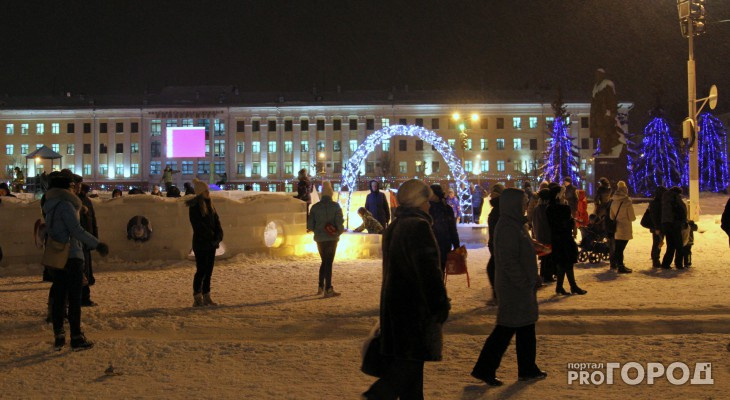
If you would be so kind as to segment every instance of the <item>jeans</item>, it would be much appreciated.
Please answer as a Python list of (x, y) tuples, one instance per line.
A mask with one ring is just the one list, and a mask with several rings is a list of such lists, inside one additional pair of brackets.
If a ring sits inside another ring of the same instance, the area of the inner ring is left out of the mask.
[(676, 267), (682, 269), (683, 265), (684, 254), (683, 249), (682, 228), (680, 223), (665, 223), (663, 226), (663, 232), (665, 236), (667, 245), (667, 249), (662, 261), (662, 267), (666, 268), (670, 268), (673, 258)]
[(531, 324), (523, 327), (508, 327), (500, 325), (496, 325), (494, 329), (487, 339), (472, 372), (476, 376), (493, 378), (496, 377), (496, 372), (500, 365), (503, 356), (513, 336), (516, 334), (516, 348), (518, 367), (518, 376), (528, 376), (536, 373), (539, 369), (536, 364), (536, 345), (535, 324)]
[(628, 243), (628, 240), (620, 240), (616, 239), (615, 241), (614, 250), (612, 254), (613, 265), (620, 268), (620, 267), (624, 266), (624, 251)]
[(332, 288), (332, 269), (338, 241), (335, 240), (331, 241), (327, 241), (317, 242), (318, 251), (321, 259), (321, 263), (319, 271), (319, 286), (326, 290)]
[(575, 280), (574, 271), (574, 265), (571, 263), (556, 263), (557, 277), (556, 290), (564, 288), (563, 287), (564, 280), (567, 275), (568, 280), (571, 290), (578, 288), (577, 284)]
[(495, 269), (496, 269), (494, 253), (493, 245), (488, 246), (490, 254), (490, 257), (487, 264), (486, 271), (492, 290), (492, 297), (496, 300), (495, 279)]
[(212, 247), (205, 247), (199, 248), (193, 247), (196, 263), (196, 272), (194, 276), (193, 287), (193, 295), (202, 293), (206, 294), (210, 293), (210, 287), (215, 258), (215, 253), (216, 249)]
[(659, 262), (660, 258), (661, 248), (661, 244), (664, 239), (664, 235), (660, 232), (658, 235), (655, 231), (652, 231), (652, 242), (651, 257), (652, 261)]
[(423, 361), (395, 358), (387, 368), (383, 376), (374, 383), (364, 395), (366, 399), (391, 400), (399, 399), (404, 400), (420, 400), (424, 399), (423, 390), (423, 371), (424, 363)]
[(54, 334), (63, 334), (66, 300), (68, 297), (68, 318), (72, 337), (81, 335), (80, 323), (81, 315), (81, 295), (84, 264), (83, 260), (72, 258), (67, 261), (65, 269), (61, 270), (55, 269), (50, 270), (53, 281), (51, 292), (53, 299), (53, 308), (52, 317)]

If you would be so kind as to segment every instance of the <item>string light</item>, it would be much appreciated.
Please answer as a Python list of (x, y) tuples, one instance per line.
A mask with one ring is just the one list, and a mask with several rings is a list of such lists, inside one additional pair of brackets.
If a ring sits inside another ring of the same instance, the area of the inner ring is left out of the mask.
[(461, 160), (456, 155), (453, 149), (441, 136), (434, 132), (415, 125), (390, 125), (369, 135), (348, 160), (342, 176), (341, 191), (349, 191), (346, 203), (346, 215), (349, 215), (351, 196), (353, 191), (357, 190), (357, 182), (361, 167), (367, 156), (372, 152), (384, 141), (396, 136), (408, 136), (417, 137), (431, 145), (443, 158), (447, 164), (457, 184), (457, 194), (463, 214), (471, 214), (471, 195), (468, 182), (468, 177), (462, 166)]
[(657, 109), (652, 112), (654, 118), (645, 126), (641, 154), (637, 162), (633, 177), (636, 192), (648, 196), (652, 196), (658, 186), (671, 187), (680, 185), (683, 173), (683, 165), (677, 150), (677, 145), (670, 133), (669, 125), (661, 109)]
[(698, 120), (699, 124), (698, 144), (699, 152), (700, 190), (704, 191), (721, 192), (726, 190), (729, 180), (728, 171), (727, 148), (727, 132), (720, 120), (708, 112), (701, 114)]
[(546, 150), (544, 154), (543, 175), (542, 179), (551, 182), (558, 182), (565, 177), (570, 177), (575, 186), (579, 186), (580, 177), (578, 173), (578, 154), (577, 147), (573, 143), (576, 137), (569, 136), (566, 123), (567, 115), (561, 94), (559, 94), (557, 99), (551, 104), (555, 115)]

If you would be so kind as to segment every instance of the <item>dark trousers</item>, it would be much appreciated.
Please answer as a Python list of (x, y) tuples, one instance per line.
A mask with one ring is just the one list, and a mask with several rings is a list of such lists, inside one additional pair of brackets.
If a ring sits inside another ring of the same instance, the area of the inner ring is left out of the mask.
[(662, 267), (666, 268), (670, 267), (673, 259), (676, 267), (681, 269), (683, 266), (683, 258), (684, 260), (683, 248), (682, 229), (680, 224), (670, 223), (665, 223), (663, 226), (663, 232), (665, 236), (667, 245), (667, 249), (662, 261)]
[(387, 368), (383, 376), (374, 383), (364, 395), (367, 399), (390, 400), (400, 399), (403, 400), (419, 400), (424, 399), (423, 390), (423, 373), (424, 361), (410, 360), (395, 358)]
[(214, 266), (216, 248), (210, 247), (194, 248), (194, 252), (196, 261), (196, 272), (194, 276), (193, 287), (193, 293), (197, 294), (201, 293), (206, 294), (210, 293), (211, 278)]
[(575, 280), (574, 271), (574, 267), (573, 263), (564, 263), (556, 262), (555, 264), (557, 272), (557, 278), (556, 289), (562, 289), (563, 287), (565, 277), (567, 276), (569, 284), (571, 289), (575, 289), (578, 287)]
[(482, 210), (482, 206), (480, 206), (474, 208), (473, 217), (473, 222), (474, 224), (478, 224), (481, 216)]
[(628, 243), (628, 240), (621, 240), (615, 239), (615, 243), (614, 248), (612, 255), (613, 265), (620, 267), (624, 266), (624, 251)]
[(547, 282), (554, 281), (555, 269), (551, 255), (547, 255), (539, 257), (540, 263), (540, 275), (543, 281), (543, 282)]
[(92, 263), (91, 251), (84, 247), (84, 273), (87, 277), (88, 285), (82, 286), (82, 304), (86, 303), (87, 304), (91, 302), (90, 293), (90, 286), (95, 283), (95, 279), (93, 274)]
[(536, 373), (539, 369), (536, 364), (536, 345), (535, 324), (525, 326), (516, 328), (497, 325), (487, 339), (476, 363), (473, 369), (473, 374), (482, 377), (495, 377), (503, 356), (513, 336), (516, 334), (516, 348), (518, 367), (518, 376), (528, 376)]
[(615, 240), (613, 236), (612, 236), (608, 238), (609, 252), (610, 268), (615, 268), (616, 266), (614, 263), (613, 256), (615, 248)]
[(317, 242), (318, 251), (321, 259), (321, 263), (319, 271), (319, 286), (326, 290), (332, 288), (332, 275), (333, 263), (338, 242), (336, 239), (332, 241), (327, 241)]
[(486, 270), (487, 274), (492, 290), (492, 295), (496, 300), (495, 279), (495, 269), (496, 269), (494, 253), (493, 245), (488, 245), (489, 250), (490, 254), (490, 257), (487, 264)]
[(664, 235), (661, 232), (657, 235), (656, 231), (652, 231), (652, 241), (651, 258), (653, 262), (659, 263), (661, 250), (661, 244), (664, 239)]
[(66, 301), (68, 297), (68, 318), (72, 337), (81, 335), (80, 323), (81, 313), (81, 296), (84, 262), (80, 259), (69, 259), (66, 264), (65, 269), (61, 270), (53, 269), (50, 270), (53, 281), (51, 292), (53, 299), (53, 307), (52, 318), (54, 334), (63, 334), (64, 320)]

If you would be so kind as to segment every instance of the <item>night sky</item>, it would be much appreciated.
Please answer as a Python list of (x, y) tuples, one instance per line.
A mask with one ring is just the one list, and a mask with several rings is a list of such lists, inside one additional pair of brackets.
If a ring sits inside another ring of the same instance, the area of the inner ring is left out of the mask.
[[(662, 103), (672, 119), (681, 119), (686, 111), (686, 74), (687, 40), (681, 36), (675, 0), (637, 0), (369, 1), (364, 0), (298, 1), (154, 1), (14, 1), (4, 5), (0, 39), (0, 95), (45, 95), (66, 92), (93, 94), (134, 93), (175, 85), (236, 85), (243, 91), (309, 91), (315, 83), (320, 90), (334, 90), (337, 85), (346, 90), (402, 88), (406, 83), (410, 89), (558, 89), (585, 92), (588, 99), (593, 83), (593, 70), (602, 65), (614, 79), (620, 99), (638, 103), (631, 120), (643, 121), (648, 110), (656, 103), (655, 93), (662, 92)], [(710, 25), (707, 33), (696, 40), (698, 96), (706, 93), (711, 83), (717, 83), (721, 95), (717, 112), (727, 112), (730, 98), (730, 23)], [(730, 1), (708, 0), (708, 21), (730, 19)]]

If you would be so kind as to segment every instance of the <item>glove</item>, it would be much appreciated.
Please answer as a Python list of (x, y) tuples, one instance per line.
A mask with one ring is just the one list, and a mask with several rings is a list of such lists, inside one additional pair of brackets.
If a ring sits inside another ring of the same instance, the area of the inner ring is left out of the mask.
[(104, 257), (105, 256), (107, 256), (109, 252), (109, 248), (107, 244), (102, 242), (101, 242), (97, 245), (96, 249), (99, 254)]

